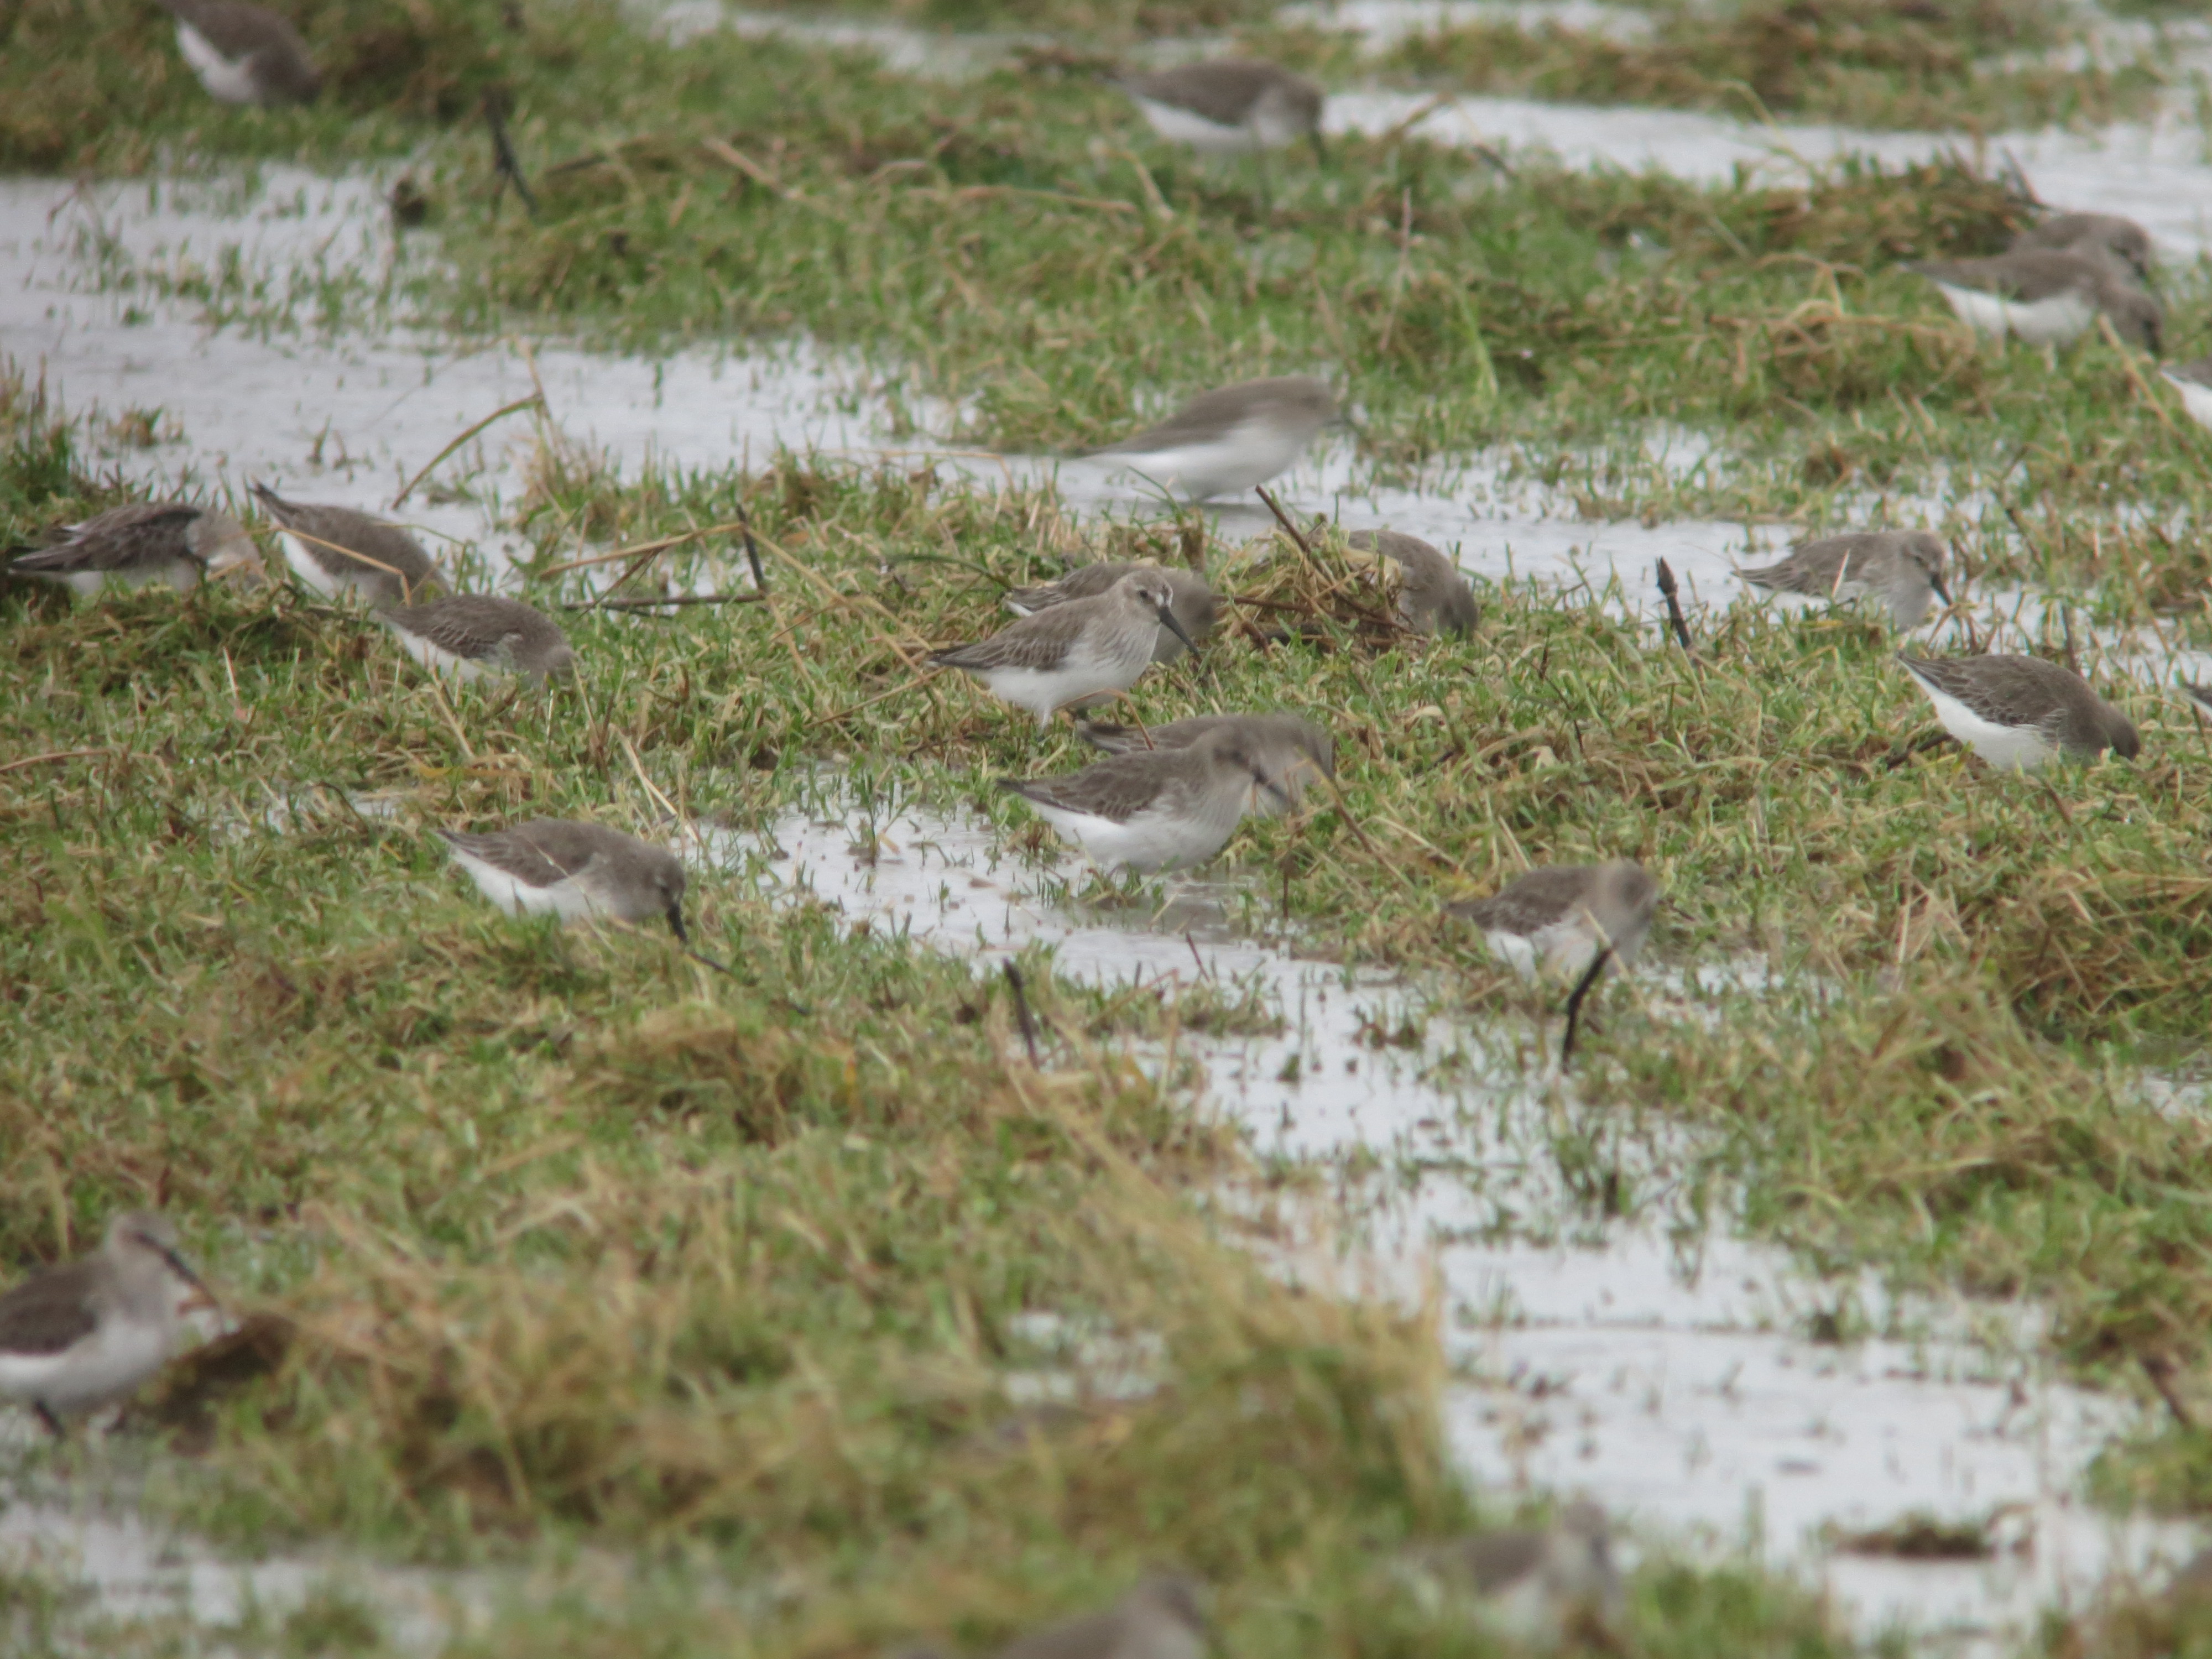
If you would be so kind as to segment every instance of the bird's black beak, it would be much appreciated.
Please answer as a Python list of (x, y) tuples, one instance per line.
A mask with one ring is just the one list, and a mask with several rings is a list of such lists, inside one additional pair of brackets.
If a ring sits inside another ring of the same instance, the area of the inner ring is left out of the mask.
[(1952, 597), (1942, 578), (1931, 572), (1929, 579), (1931, 587), (1947, 607), (1954, 603)]
[(1189, 650), (1194, 653), (1198, 647), (1179, 621), (1175, 617), (1170, 605), (1163, 604), (1156, 608), (1160, 623), (1176, 635)]
[(177, 1276), (202, 1294), (220, 1310), (222, 1306), (220, 1300), (197, 1272), (177, 1250), (147, 1235), (141, 1233), (135, 1236), (139, 1243), (157, 1253)]
[(688, 934), (678, 904), (671, 904), (666, 912), (666, 917), (672, 932), (680, 943), (688, 945)]
[(1256, 769), (1253, 774), (1255, 784), (1278, 800), (1287, 811), (1292, 805), (1291, 797), (1282, 784)]

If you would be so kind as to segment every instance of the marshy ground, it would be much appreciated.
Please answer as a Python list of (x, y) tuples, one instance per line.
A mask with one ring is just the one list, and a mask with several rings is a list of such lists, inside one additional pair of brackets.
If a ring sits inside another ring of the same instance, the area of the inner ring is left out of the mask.
[[(553, 691), (434, 687), (362, 616), (282, 586), (102, 599), (1, 591), (0, 1259), (24, 1267), (82, 1245), (118, 1205), (161, 1204), (237, 1305), (288, 1322), (274, 1366), (182, 1367), (131, 1437), (59, 1451), (9, 1443), (18, 1509), (135, 1509), (216, 1549), (309, 1562), (301, 1593), (208, 1619), (82, 1591), (66, 1564), (18, 1553), (0, 1580), (0, 1645), (27, 1654), (854, 1655), (926, 1632), (978, 1650), (1177, 1560), (1214, 1583), (1222, 1653), (1445, 1656), (1501, 1650), (1376, 1571), (1392, 1549), (1608, 1482), (1608, 1461), (1468, 1454), (1463, 1287), (1424, 1280), (1407, 1195), (1446, 1194), (1455, 1249), (1723, 1237), (1792, 1265), (1798, 1352), (1913, 1345), (1929, 1308), (1990, 1316), (1975, 1340), (2112, 1407), (2080, 1505), (2185, 1518), (2212, 1504), (2211, 724), (2168, 684), (2212, 653), (2204, 434), (2142, 358), (2094, 336), (2060, 357), (1978, 347), (1901, 261), (1992, 252), (2037, 210), (1984, 131), (2150, 121), (2196, 143), (2203, 32), (2181, 15), (2003, 3), (1467, 9), (1391, 31), (1259, 6), (976, 5), (852, 15), (933, 29), (906, 68), (787, 23), (683, 31), (605, 4), (308, 5), (297, 14), (331, 88), (312, 111), (237, 113), (208, 104), (148, 7), (0, 1), (0, 159), (24, 272), (0, 384), (0, 534), (14, 541), (163, 480), (243, 497), (249, 467), (283, 465), (285, 494), (381, 505), (475, 418), (545, 390), (428, 473), (409, 509), (472, 577), (563, 611), (580, 672)], [(1202, 653), (1139, 684), (1143, 718), (1288, 707), (1334, 726), (1345, 801), (1246, 826), (1212, 871), (1200, 927), (1070, 870), (991, 777), (1080, 765), (1079, 746), (917, 666), (1071, 558), (1197, 560), (1244, 605)], [(1493, 94), (1962, 134), (1954, 146), (1694, 179), (1449, 144), (1422, 124), (1334, 131), (1326, 159), (1204, 167), (1151, 142), (1095, 69), (1164, 30), (1240, 41), (1376, 95)], [(1776, 611), (1725, 584), (1726, 556), (1808, 530), (1926, 522), (1955, 548), (1965, 605), (1936, 648), (1990, 637), (2079, 662), (2142, 728), (2142, 757), (2030, 778), (1995, 774), (1947, 744), (1874, 614)], [(1353, 528), (1400, 501), (1477, 573), (1474, 636), (1412, 639), (1333, 529), (1302, 553), (1255, 514), (1166, 515), (1028, 459), (1107, 441), (1193, 391), (1247, 374), (1327, 373), (1359, 418), (1285, 498)], [(1570, 1080), (1548, 1066), (1556, 1014), (1439, 913), (1535, 861), (1638, 857), (1668, 893), (1645, 967), (1606, 989)], [(549, 815), (684, 838), (706, 971), (655, 934), (519, 925), (465, 890), (431, 830)], [(1824, 1596), (1795, 1548), (1719, 1548), (1632, 1509), (1641, 1555), (1623, 1647), (1654, 1656), (1924, 1650)], [(1146, 940), (1146, 978), (1004, 921), (915, 931), (848, 891), (811, 901), (777, 854), (811, 814), (850, 872), (915, 866), (913, 827), (991, 840), (920, 884)], [(2123, 1576), (2022, 1621), (1947, 1633), (1971, 1651), (2156, 1653), (2191, 1632)], [(1273, 953), (1399, 988), (1354, 1042), (1307, 1041), (1293, 1000), (1225, 966)], [(1278, 1133), (1348, 1058), (1378, 1115), (1402, 1061), (1437, 1127)], [(696, 368), (720, 352), (830, 366), (782, 428)], [(501, 363), (459, 416), (368, 418), (416, 362)], [(1866, 1522), (1907, 1555), (2008, 1547), (1995, 1504)], [(1674, 535), (1705, 548), (1686, 656), (1657, 623), (1644, 552)], [(2198, 356), (2212, 324), (2199, 247), (2166, 237), (2168, 355)], [(541, 206), (496, 200), (477, 105), (501, 97)], [(1483, 492), (1583, 550), (1508, 569)], [(428, 1571), (452, 1618), (398, 1619), (398, 1569)], [(1024, 965), (1043, 1065), (1031, 1066), (999, 960)], [(124, 400), (133, 330), (176, 368)], [(584, 605), (614, 596), (736, 595), (656, 614)], [(727, 528), (744, 514), (767, 556), (763, 600)]]

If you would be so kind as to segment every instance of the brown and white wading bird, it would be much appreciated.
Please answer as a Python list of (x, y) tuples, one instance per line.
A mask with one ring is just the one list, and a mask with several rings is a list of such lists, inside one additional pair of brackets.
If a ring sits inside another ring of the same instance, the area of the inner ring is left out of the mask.
[(35, 1273), (0, 1296), (0, 1395), (32, 1407), (58, 1436), (66, 1422), (125, 1399), (167, 1364), (180, 1332), (179, 1301), (186, 1291), (214, 1297), (179, 1253), (174, 1224), (160, 1214), (134, 1211), (112, 1217), (100, 1249), (89, 1256)]
[(1948, 606), (1951, 598), (1943, 582), (1944, 547), (1940, 538), (1927, 531), (1851, 532), (1802, 543), (1778, 562), (1758, 568), (1740, 567), (1736, 574), (1746, 582), (1776, 592), (1808, 599), (1842, 600), (1876, 595), (1887, 605), (1893, 625), (1900, 629), (1915, 627), (1926, 617), (1932, 598), (1940, 597)]
[(2057, 757), (2091, 761), (2108, 750), (2131, 760), (2140, 753), (2140, 735), (2124, 713), (2094, 692), (2079, 674), (2060, 665), (2024, 655), (1997, 654), (1939, 659), (1899, 654), (1898, 660), (1915, 678), (1949, 734), (1999, 769), (2035, 769)]
[(2212, 428), (2212, 355), (2161, 368), (2162, 376), (2173, 386), (2182, 399), (2185, 412), (2201, 425)]
[(9, 549), (9, 574), (63, 582), (81, 595), (91, 595), (109, 586), (130, 588), (165, 581), (182, 592), (206, 580), (240, 572), (257, 582), (265, 576), (259, 551), (239, 520), (226, 512), (178, 501), (126, 503), (71, 526), (41, 547)]
[(494, 903), (517, 914), (554, 914), (568, 922), (609, 918), (631, 923), (665, 921), (680, 942), (689, 942), (681, 909), (687, 878), (681, 860), (668, 849), (600, 824), (556, 819), (536, 819), (494, 832), (473, 834), (439, 830), (456, 861)]
[(1441, 1602), (1473, 1598), (1472, 1616), (1523, 1646), (1547, 1650), (1561, 1646), (1578, 1620), (1595, 1621), (1607, 1636), (1618, 1636), (1626, 1605), (1624, 1586), (1612, 1553), (1609, 1522), (1601, 1508), (1585, 1499), (1567, 1504), (1553, 1526), (1540, 1529), (1514, 1529), (1473, 1535), (1410, 1551), (1405, 1564), (1421, 1589)]
[(1478, 622), (1478, 608), (1464, 574), (1438, 548), (1423, 539), (1387, 529), (1353, 532), (1346, 538), (1348, 547), (1375, 554), (1396, 562), (1401, 574), (1396, 610), (1404, 625), (1423, 635), (1472, 633)]
[(1201, 864), (1221, 851), (1258, 793), (1287, 802), (1287, 791), (1264, 766), (1260, 750), (1248, 733), (1231, 726), (1216, 729), (1187, 747), (1122, 753), (1070, 775), (1041, 779), (1000, 778), (999, 787), (1020, 796), (1060, 834), (1076, 841), (1095, 863), (1109, 870), (1123, 865), (1143, 872)]
[(1219, 731), (1236, 731), (1259, 770), (1283, 793), (1259, 789), (1251, 810), (1266, 817), (1297, 806), (1308, 785), (1315, 777), (1334, 780), (1334, 740), (1326, 729), (1302, 717), (1283, 714), (1195, 716), (1148, 727), (1080, 720), (1076, 734), (1094, 746), (1116, 757), (1189, 747)]
[(1035, 714), (1040, 728), (1048, 726), (1054, 710), (1079, 700), (1126, 690), (1152, 665), (1158, 636), (1163, 629), (1195, 647), (1173, 612), (1175, 590), (1162, 570), (1137, 568), (1122, 576), (1106, 592), (1091, 598), (1066, 600), (1030, 615), (981, 641), (935, 652), (927, 659), (933, 665), (957, 668), (975, 676), (999, 699)]
[(2148, 233), (2140, 223), (2121, 216), (2092, 212), (2060, 213), (2019, 233), (2011, 243), (2010, 252), (2049, 251), (2091, 251), (2107, 254), (2125, 264), (2138, 283), (2148, 283), (2151, 276), (2154, 249)]
[(2157, 356), (2160, 349), (2164, 312), (2157, 301), (2130, 281), (2114, 259), (2096, 252), (2034, 249), (1973, 259), (1921, 261), (1905, 267), (1934, 281), (1957, 316), (1982, 335), (2001, 340), (2008, 333), (2032, 345), (2054, 347), (2069, 343), (2092, 327), (2100, 313), (2108, 318), (2119, 338)]
[(1161, 626), (1154, 644), (1152, 660), (1156, 663), (1170, 663), (1185, 654), (1190, 642), (1203, 641), (1211, 632), (1217, 620), (1217, 600), (1208, 583), (1194, 571), (1141, 563), (1105, 562), (1080, 566), (1050, 582), (1011, 590), (1003, 598), (1006, 607), (1018, 616), (1030, 616), (1071, 600), (1094, 598), (1110, 590), (1125, 575), (1139, 570), (1156, 570), (1174, 591), (1170, 608), (1180, 627), (1180, 633)]
[(320, 88), (320, 77), (297, 30), (285, 17), (269, 9), (240, 0), (161, 0), (176, 21), (179, 51), (206, 91), (220, 101), (241, 105), (269, 106), (313, 101)]
[(376, 613), (412, 658), (434, 672), (450, 672), (465, 683), (492, 674), (516, 675), (536, 684), (572, 674), (574, 664), (574, 651), (560, 628), (542, 612), (520, 601), (492, 595), (462, 594), (438, 598), (421, 605), (382, 605)]
[(1060, 1623), (1018, 1638), (1001, 1650), (997, 1659), (1204, 1659), (1207, 1640), (1201, 1589), (1194, 1580), (1177, 1575), (1152, 1573), (1105, 1610)]
[(1160, 136), (1207, 155), (1248, 154), (1276, 148), (1304, 139), (1311, 144), (1318, 160), (1325, 152), (1320, 125), (1326, 96), (1313, 82), (1273, 64), (1250, 60), (1222, 60), (1121, 76), (1117, 82)]
[(404, 605), (426, 600), (446, 584), (442, 574), (414, 536), (401, 526), (344, 506), (295, 503), (279, 496), (265, 484), (256, 483), (251, 488), (261, 507), (277, 527), (289, 566), (312, 591), (328, 599), (355, 593), (374, 605)]
[(1656, 883), (1639, 863), (1620, 860), (1604, 865), (1545, 866), (1530, 871), (1489, 898), (1449, 903), (1445, 911), (1480, 927), (1492, 951), (1526, 977), (1578, 975), (1565, 1005), (1566, 1024), (1560, 1055), (1563, 1066), (1572, 1057), (1580, 1007), (1610, 959), (1631, 965), (1649, 933), (1660, 896)]
[(1310, 376), (1279, 376), (1237, 383), (1206, 392), (1185, 403), (1166, 419), (1123, 441), (1087, 453), (1087, 458), (1116, 463), (1180, 500), (1194, 502), (1249, 490), (1273, 478), (1291, 465), (1321, 432), (1340, 419), (1335, 398), (1326, 384)]

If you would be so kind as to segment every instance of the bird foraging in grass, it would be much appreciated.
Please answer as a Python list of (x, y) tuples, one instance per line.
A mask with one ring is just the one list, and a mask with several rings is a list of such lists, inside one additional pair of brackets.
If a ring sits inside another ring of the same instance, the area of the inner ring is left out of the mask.
[(1136, 681), (1154, 660), (1157, 641), (1164, 629), (1190, 648), (1195, 645), (1174, 613), (1175, 589), (1160, 570), (1136, 567), (1102, 594), (1053, 604), (981, 641), (933, 653), (931, 665), (957, 668), (975, 676), (999, 699), (1036, 714), (1040, 729), (1048, 725), (1056, 709), (1081, 699), (1123, 690)]

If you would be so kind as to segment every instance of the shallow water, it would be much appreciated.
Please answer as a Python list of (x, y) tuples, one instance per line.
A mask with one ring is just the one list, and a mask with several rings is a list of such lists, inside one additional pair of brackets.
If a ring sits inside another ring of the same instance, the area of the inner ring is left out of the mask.
[[(1070, 890), (1070, 872), (1004, 857), (988, 827), (929, 813), (893, 812), (877, 829), (873, 863), (854, 857), (852, 815), (836, 801), (779, 825), (774, 880), (942, 947), (991, 955), (1048, 945), (1063, 971), (1120, 986), (1207, 975), (1250, 990), (1281, 1015), (1281, 1030), (1244, 1037), (1183, 1033), (1177, 1051), (1205, 1066), (1209, 1097), (1267, 1150), (1352, 1164), (1374, 1153), (1366, 1243), (1379, 1272), (1407, 1284), (1433, 1258), (1453, 1310), (1448, 1341), (1469, 1375), (1450, 1401), (1453, 1445), (1486, 1479), (1589, 1492), (1666, 1541), (1754, 1547), (1830, 1584), (1863, 1631), (1899, 1619), (1984, 1648), (2023, 1629), (2037, 1607), (2086, 1595), (2113, 1559), (2132, 1567), (2186, 1553), (2185, 1533), (2089, 1516), (2074, 1497), (2082, 1464), (2131, 1414), (2051, 1378), (2021, 1330), (1993, 1346), (1965, 1339), (1960, 1309), (1884, 1305), (1871, 1288), (1814, 1283), (1778, 1253), (1697, 1229), (1690, 1257), (1671, 1242), (1680, 1215), (1595, 1226), (1561, 1183), (1554, 1134), (1603, 1133), (1547, 1066), (1558, 1030), (1512, 1013), (1476, 1028), (1437, 1015), (1423, 989), (1255, 943), (1237, 929), (1267, 929), (1266, 894), (1187, 882), (1169, 910), (1106, 908)], [(797, 344), (750, 359), (686, 350), (657, 361), (410, 332), (263, 330), (251, 311), (218, 329), (201, 306), (116, 279), (220, 269), (226, 252), (283, 295), (296, 270), (400, 282), (416, 253), (395, 245), (376, 185), (276, 170), (264, 189), (0, 180), (0, 340), (70, 412), (155, 410), (179, 440), (101, 457), (152, 485), (241, 488), (256, 477), (306, 497), (380, 509), (455, 434), (541, 384), (559, 431), (631, 477), (647, 465), (722, 466), (786, 449), (921, 460), (897, 428), (897, 388), (863, 366)], [(1733, 561), (1771, 551), (1778, 534), (1724, 523), (1602, 524), (1546, 515), (1544, 498), (1472, 463), (1448, 489), (1366, 491), (1346, 453), (1322, 453), (1281, 481), (1286, 500), (1357, 526), (1385, 521), (1453, 549), (1469, 570), (1620, 587), (1619, 605), (1650, 614), (1652, 561), (1668, 558), (1694, 605), (1734, 596)], [(1661, 166), (1696, 178), (1858, 150), (1897, 161), (1954, 141), (1806, 128), (1766, 130), (1697, 115), (1466, 100), (1429, 118), (1441, 137), (1548, 147), (1577, 165)], [(278, 1560), (248, 1573), (128, 1521), (19, 1502), (0, 1516), (0, 1553), (59, 1547), (106, 1595), (164, 1598), (204, 1621), (303, 1593), (328, 1564)], [(2174, 255), (2195, 257), (2212, 227), (2212, 175), (2196, 127), (2179, 120), (2087, 138), (2059, 134), (2007, 142), (2050, 201), (2136, 211)], [(532, 419), (514, 415), (444, 466), (402, 515), (504, 567)], [(2005, 1528), (2033, 1547), (1985, 1565), (1911, 1566), (1832, 1554), (1814, 1538), (1823, 1524), (1865, 1528), (1922, 1508), (1954, 1517), (2014, 1506)], [(1741, 985), (1649, 970), (1606, 990), (1718, 1020)], [(1088, 516), (1144, 510), (1142, 487), (1087, 466), (1057, 470), (1071, 509)], [(1661, 1126), (1614, 1130), (1622, 1159), (1661, 1188), (1677, 1151)], [(1334, 125), (1387, 127), (1421, 101), (1401, 94), (1345, 94), (1331, 101)], [(1802, 1333), (1847, 1290), (1882, 1338), (1824, 1346)], [(2151, 641), (2106, 643), (2145, 676), (2212, 665)], [(1985, 614), (2012, 605), (2023, 633), (2041, 627), (2035, 595), (1981, 595)], [(1703, 439), (1659, 434), (1662, 465), (1694, 465)], [(1218, 510), (1226, 534), (1262, 533), (1265, 514), (1237, 504)], [(400, 1633), (438, 1629), (406, 1590), (394, 1593)], [(1052, 463), (1009, 457), (1006, 474), (1024, 482), (1055, 476)], [(945, 460), (988, 483), (999, 462)], [(1372, 1042), (1411, 1025), (1422, 1035), (1404, 1048)], [(843, 43), (872, 46), (886, 32), (861, 25)]]
[(128, 1506), (16, 1499), (0, 1508), (0, 1564), (81, 1586), (95, 1598), (98, 1615), (119, 1623), (177, 1623), (202, 1627), (236, 1626), (258, 1620), (277, 1622), (311, 1600), (341, 1596), (373, 1611), (389, 1645), (401, 1653), (429, 1655), (439, 1652), (489, 1604), (480, 1590), (459, 1576), (376, 1567), (333, 1557), (275, 1556), (252, 1562), (223, 1559), (186, 1535), (165, 1532), (131, 1512)]
[[(853, 922), (989, 959), (1045, 946), (1060, 972), (1109, 988), (1212, 980), (1255, 990), (1282, 1026), (1257, 1035), (1180, 1034), (1176, 1051), (1205, 1065), (1209, 1100), (1248, 1131), (1256, 1148), (1353, 1165), (1372, 1153), (1377, 1174), (1348, 1181), (1365, 1241), (1356, 1267), (1326, 1255), (1291, 1257), (1286, 1270), (1361, 1277), (1412, 1294), (1432, 1264), (1446, 1296), (1448, 1352), (1463, 1380), (1448, 1394), (1447, 1424), (1455, 1453), (1492, 1489), (1588, 1492), (1667, 1547), (1718, 1554), (1742, 1547), (1823, 1583), (1863, 1633), (1905, 1625), (1947, 1650), (1995, 1653), (2025, 1638), (2042, 1608), (2085, 1602), (2112, 1570), (2139, 1573), (2190, 1553), (2191, 1528), (2093, 1514), (2078, 1496), (2082, 1473), (2101, 1446), (2137, 1421), (2134, 1407), (2064, 1384), (2039, 1355), (2031, 1309), (1886, 1298), (1873, 1280), (1813, 1280), (1781, 1252), (1703, 1227), (1669, 1200), (1680, 1133), (1666, 1125), (1613, 1125), (1583, 1107), (1548, 1063), (1557, 1035), (1510, 1012), (1474, 1026), (1438, 1012), (1420, 988), (1236, 936), (1229, 914), (1267, 918), (1265, 896), (1232, 884), (1169, 881), (1146, 906), (1099, 905), (1079, 869), (1011, 855), (982, 821), (894, 805), (860, 812), (828, 802), (780, 820), (768, 848), (719, 845), (724, 860), (765, 870), (775, 889), (833, 904)], [(1835, 1551), (1826, 1532), (1870, 1531), (1917, 1513), (1994, 1522), (2005, 1547), (1990, 1562), (1915, 1564)], [(1553, 1135), (1607, 1135), (1632, 1189), (1657, 1194), (1635, 1220), (1595, 1224), (1562, 1183)], [(1758, 963), (1686, 976), (1649, 967), (1604, 992), (1718, 1019), (1732, 998), (1781, 994)], [(1821, 1343), (1808, 1331), (1838, 1316), (1869, 1340)]]

